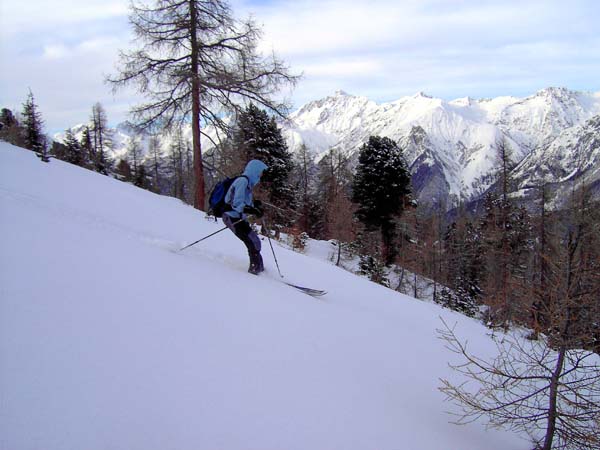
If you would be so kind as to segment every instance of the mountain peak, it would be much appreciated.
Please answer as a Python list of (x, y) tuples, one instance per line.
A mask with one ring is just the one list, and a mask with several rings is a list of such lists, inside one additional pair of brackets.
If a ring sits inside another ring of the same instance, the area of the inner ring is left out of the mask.
[(341, 89), (339, 89), (334, 92), (334, 97), (346, 97), (351, 95), (347, 93), (347, 92)]
[(557, 98), (571, 97), (576, 93), (566, 88), (562, 87), (550, 87), (537, 91), (536, 96), (544, 97)]
[(422, 91), (420, 91), (413, 95), (413, 98), (425, 98), (432, 99), (433, 97), (429, 95)]

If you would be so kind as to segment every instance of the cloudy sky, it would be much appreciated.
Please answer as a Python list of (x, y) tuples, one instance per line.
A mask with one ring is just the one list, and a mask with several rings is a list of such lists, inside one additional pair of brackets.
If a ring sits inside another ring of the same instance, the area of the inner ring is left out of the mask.
[[(293, 72), (304, 74), (303, 80), (290, 95), (295, 106), (329, 95), (339, 89), (380, 102), (391, 101), (420, 91), (449, 100), (466, 96), (477, 98), (505, 95), (526, 96), (549, 86), (562, 86), (575, 90), (600, 91), (600, 0), (352, 0), (230, 0), (234, 11), (241, 18), (252, 15), (265, 31), (261, 49), (269, 52), (273, 50), (290, 65)], [(94, 102), (102, 102), (112, 125), (126, 119), (129, 106), (139, 101), (134, 91), (113, 94), (103, 81), (106, 75), (114, 73), (119, 49), (135, 47), (127, 20), (129, 0), (0, 0), (0, 105), (19, 112), (30, 88), (33, 92), (51, 134), (87, 120)]]

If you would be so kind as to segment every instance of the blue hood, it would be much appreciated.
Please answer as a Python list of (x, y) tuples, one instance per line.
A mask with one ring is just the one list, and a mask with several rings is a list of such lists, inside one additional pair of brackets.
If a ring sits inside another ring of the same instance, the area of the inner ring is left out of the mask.
[(261, 174), (268, 168), (262, 161), (258, 160), (250, 160), (247, 164), (245, 169), (243, 175), (247, 176), (249, 181), (250, 187), (255, 186), (260, 180)]

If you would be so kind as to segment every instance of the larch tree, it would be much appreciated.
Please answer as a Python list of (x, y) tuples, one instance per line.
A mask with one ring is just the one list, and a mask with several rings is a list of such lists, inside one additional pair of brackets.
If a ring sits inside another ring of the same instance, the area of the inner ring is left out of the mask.
[(92, 114), (90, 120), (90, 136), (93, 146), (93, 160), (94, 170), (104, 175), (108, 175), (110, 164), (107, 154), (107, 150), (112, 144), (112, 137), (111, 132), (108, 126), (108, 120), (106, 112), (104, 108), (100, 103), (95, 103), (92, 108)]
[(351, 195), (351, 184), (353, 180), (350, 155), (346, 152), (337, 148), (332, 148), (325, 155), (318, 164), (318, 182), (319, 202), (322, 206), (321, 217), (322, 224), (321, 229), (324, 239), (337, 239), (337, 250), (336, 265), (340, 265), (343, 247), (355, 240), (357, 232), (354, 216), (355, 208), (350, 199)]
[(452, 367), (467, 376), (467, 382), (457, 386), (444, 379), (442, 390), (462, 407), (459, 417), (459, 424), (469, 422), (479, 417), (486, 417), (492, 425), (508, 427), (529, 433), (536, 444), (536, 450), (568, 449), (600, 449), (600, 323), (600, 217), (598, 205), (592, 202), (585, 188), (574, 192), (568, 208), (554, 213), (554, 220), (545, 217), (544, 244), (540, 249), (545, 265), (542, 279), (530, 284), (529, 296), (535, 299), (534, 311), (538, 318), (536, 325), (538, 333), (525, 339), (521, 330), (499, 335), (497, 356), (491, 361), (474, 355), (457, 336), (453, 328), (446, 326), (441, 335), (450, 349), (463, 357), (463, 361)]
[(285, 64), (274, 55), (265, 58), (257, 49), (261, 31), (252, 20), (242, 21), (235, 19), (228, 3), (222, 0), (155, 0), (150, 6), (134, 0), (131, 5), (130, 21), (141, 48), (128, 52), (121, 52), (119, 76), (107, 79), (115, 89), (134, 84), (140, 93), (148, 97), (149, 101), (136, 107), (132, 111), (135, 120), (142, 129), (169, 128), (191, 122), (194, 172), (194, 206), (199, 209), (205, 208), (205, 193), (201, 139), (204, 127), (210, 125), (222, 130), (228, 128), (223, 118), (225, 113), (241, 110), (242, 102), (249, 100), (283, 116), (289, 105), (273, 100), (273, 96), (282, 86), (296, 81), (297, 77), (290, 74)]

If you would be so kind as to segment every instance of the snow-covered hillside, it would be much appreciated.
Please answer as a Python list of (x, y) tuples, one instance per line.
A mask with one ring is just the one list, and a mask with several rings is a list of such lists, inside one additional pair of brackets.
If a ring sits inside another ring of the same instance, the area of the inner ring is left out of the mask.
[(0, 449), (5, 450), (45, 449), (128, 450), (242, 450), (352, 450), (514, 450), (531, 448), (526, 441), (508, 431), (487, 430), (480, 422), (461, 427), (450, 424), (446, 411), (453, 408), (438, 390), (440, 377), (461, 381), (448, 367), (451, 357), (436, 333), (441, 318), (453, 325), (475, 353), (489, 358), (496, 348), (484, 328), (474, 320), (386, 289), (321, 261), (275, 246), (281, 269), (289, 280), (330, 291), (321, 300), (310, 297), (280, 283), (268, 245), (263, 248), (268, 273), (257, 277), (246, 273), (247, 261), (243, 245), (227, 230), (181, 253), (176, 249), (222, 227), (174, 199), (160, 196), (56, 160), (43, 164), (33, 153), (0, 142), (0, 394)]

